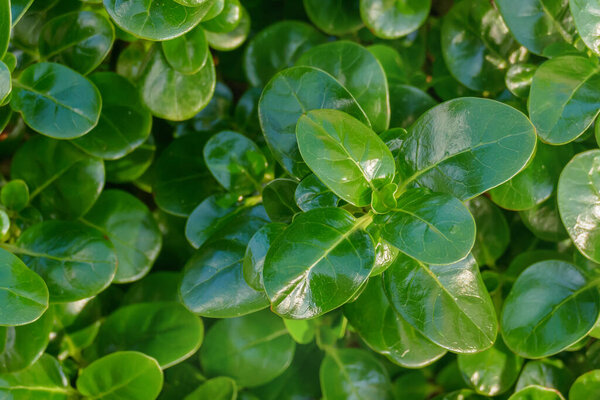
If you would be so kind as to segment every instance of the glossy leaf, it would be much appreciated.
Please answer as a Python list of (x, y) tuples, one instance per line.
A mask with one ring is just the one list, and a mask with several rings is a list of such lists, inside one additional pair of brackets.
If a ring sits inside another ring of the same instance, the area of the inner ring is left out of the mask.
[(223, 10), (215, 17), (202, 23), (202, 28), (207, 31), (221, 33), (225, 33), (230, 32), (236, 28), (241, 23), (242, 13), (242, 6), (239, 0), (225, 0), (224, 3)]
[(533, 154), (536, 140), (534, 127), (524, 115), (511, 107), (486, 99), (462, 98), (446, 102), (427, 111), (412, 125), (400, 147), (397, 162), (397, 173), (401, 175), (400, 184), (403, 189), (414, 181), (435, 191), (449, 193), (462, 200), (467, 200), (507, 181), (523, 169)]
[(360, 14), (365, 24), (375, 35), (384, 39), (396, 39), (412, 32), (419, 28), (423, 23), (429, 13), (431, 6), (431, 0), (360, 0)]
[(29, 399), (44, 400), (70, 400), (76, 392), (69, 385), (68, 380), (61, 366), (57, 360), (48, 354), (44, 354), (38, 361), (28, 368), (21, 371), (8, 374), (0, 374), (0, 396), (10, 399), (21, 400)]
[(23, 180), (17, 179), (9, 182), (3, 186), (0, 192), (0, 199), (2, 203), (6, 207), (11, 210), (20, 211), (26, 207), (29, 202), (29, 190), (27, 184)]
[(183, 400), (201, 400), (205, 399), (220, 400), (235, 400), (237, 397), (237, 386), (235, 381), (227, 377), (218, 377), (206, 381), (197, 389), (184, 398)]
[(210, 0), (194, 1), (193, 7), (188, 7), (189, 4), (183, 5), (171, 0), (167, 1), (151, 0), (146, 1), (132, 0), (102, 0), (108, 13), (117, 25), (126, 32), (143, 39), (152, 40), (168, 40), (182, 35), (194, 28), (208, 12), (214, 1)]
[(198, 26), (187, 33), (183, 35), (161, 43), (164, 55), (168, 63), (177, 71), (186, 74), (194, 74), (201, 70), (207, 61), (209, 53), (208, 44), (204, 30)]
[(228, 223), (233, 218), (237, 216), (243, 209), (235, 207), (237, 200), (235, 197), (229, 194), (223, 195), (212, 195), (207, 198), (194, 209), (187, 220), (185, 230), (185, 234), (187, 239), (193, 247), (198, 248), (201, 246)]
[(534, 385), (534, 386), (527, 387), (517, 392), (508, 398), (510, 400), (564, 400), (564, 397), (557, 391), (552, 389)]
[(370, 279), (365, 289), (360, 295), (356, 301), (344, 305), (344, 314), (350, 323), (368, 345), (375, 351), (384, 355), (392, 361), (404, 367), (411, 368), (423, 367), (434, 362), (446, 354), (446, 350), (434, 344), (408, 323), (392, 306), (384, 292), (382, 280), (379, 276)]
[(0, 265), (2, 265), (2, 271), (0, 275), (0, 331), (3, 326), (24, 325), (36, 321), (45, 312), (48, 307), (49, 294), (46, 285), (41, 277), (27, 267), (21, 260), (6, 250), (0, 249)]
[(202, 321), (187, 310), (181, 304), (174, 302), (155, 302), (134, 304), (120, 308), (109, 316), (102, 325), (99, 332), (94, 346), (97, 354), (101, 356), (117, 351), (139, 351), (155, 359), (163, 370), (188, 358), (197, 351), (204, 338), (204, 330)]
[(58, 139), (73, 139), (84, 135), (97, 125), (99, 119), (102, 101), (99, 91), (90, 81), (73, 70), (60, 64), (43, 62), (28, 67), (14, 83), (11, 104), (12, 109), (21, 113), (28, 126), (40, 133)]
[(460, 353), (475, 353), (491, 347), (496, 340), (497, 322), (493, 304), (485, 287), (474, 258), (470, 256), (454, 264), (446, 265), (429, 265), (400, 254), (390, 268), (383, 273), (384, 286), (391, 303), (404, 319), (434, 343), (449, 350)]
[(554, 242), (558, 242), (568, 238), (568, 234), (559, 214), (556, 195), (552, 195), (547, 201), (528, 210), (522, 211), (519, 214), (524, 225), (537, 237), (543, 240)]
[(580, 376), (574, 383), (569, 392), (569, 400), (582, 400), (589, 399), (600, 396), (600, 370), (596, 369), (588, 372)]
[(476, 239), (472, 251), (473, 256), (479, 265), (483, 265), (494, 266), (496, 261), (500, 258), (510, 244), (510, 235), (509, 226), (504, 215), (493, 203), (483, 196), (480, 196), (471, 200), (466, 204), (474, 219), (475, 219), (476, 227)]
[(370, 204), (372, 193), (380, 191), (384, 187), (392, 182), (395, 171), (393, 156), (382, 140), (368, 127), (349, 115), (337, 110), (314, 110), (301, 116), (296, 127), (296, 134), (300, 152), (304, 160), (317, 177), (338, 196), (349, 203), (359, 207)]
[(571, 373), (561, 360), (546, 358), (547, 359), (535, 360), (527, 362), (523, 368), (515, 389), (517, 391), (531, 385), (536, 385), (555, 389), (566, 394), (574, 379)]
[(150, 113), (141, 102), (136, 87), (126, 79), (114, 73), (108, 72), (99, 72), (90, 76), (90, 80), (96, 85), (102, 95), (103, 103), (101, 114), (98, 123), (89, 133), (73, 141), (75, 145), (91, 155), (105, 159), (119, 159), (129, 154), (144, 143), (149, 137), (152, 124), (152, 117)]
[(340, 199), (312, 173), (303, 179), (298, 185), (294, 194), (296, 203), (301, 210), (305, 212), (315, 208), (336, 207), (338, 204)]
[(0, 36), (0, 58), (4, 56), (9, 46), (11, 30), (12, 23), (11, 22), (11, 4), (10, 0), (3, 0), (0, 4), (0, 19), (1, 23)]
[(243, 262), (243, 272), (244, 280), (254, 289), (258, 291), (263, 291), (263, 270), (266, 255), (274, 240), (281, 235), (286, 228), (286, 225), (281, 223), (270, 223), (258, 230), (251, 238), (246, 249)]
[(232, 378), (242, 387), (255, 387), (270, 381), (280, 375), (291, 363), (295, 349), (295, 343), (288, 334), (282, 320), (268, 311), (261, 312), (242, 317), (222, 320), (215, 323), (207, 333), (205, 343), (200, 352), (200, 361), (205, 372), (210, 376), (228, 376)]
[(600, 47), (598, 29), (600, 22), (598, 15), (600, 11), (600, 3), (596, 1), (569, 0), (570, 11), (571, 11), (573, 17), (574, 23), (581, 38), (587, 46), (589, 48), (596, 54), (600, 54)]
[(23, 232), (18, 241), (15, 250), (26, 264), (47, 282), (51, 302), (69, 302), (84, 299), (97, 294), (106, 288), (113, 281), (117, 268), (117, 256), (112, 243), (99, 231), (80, 222), (54, 221), (46, 221), (35, 225)]
[(10, 71), (8, 67), (4, 62), (0, 61), (0, 104), (3, 104), (11, 93), (12, 89), (12, 82), (11, 75)]
[[(600, 311), (600, 296), (596, 283), (586, 276), (576, 267), (564, 261), (543, 261), (532, 265), (523, 272), (514, 284), (504, 304), (501, 319), (502, 334), (508, 347), (517, 354), (530, 358), (539, 358), (554, 354), (566, 348), (581, 339), (592, 329)], [(530, 305), (524, 309), (523, 304)]]
[(600, 84), (600, 67), (595, 63), (583, 57), (577, 56), (562, 56), (547, 61), (538, 68), (533, 77), (528, 105), (530, 118), (535, 127), (541, 140), (548, 143), (556, 145), (570, 142), (583, 134), (596, 118), (600, 104), (600, 97), (594, 89)]
[(374, 245), (369, 235), (362, 230), (367, 220), (356, 219), (343, 209), (326, 208), (312, 210), (297, 216), (289, 227), (272, 244), (265, 259), (263, 274), (264, 286), (271, 303), (272, 310), (286, 318), (301, 319), (316, 317), (340, 306), (351, 299), (368, 277), (374, 262)]
[(303, 3), (306, 13), (312, 23), (322, 31), (330, 35), (342, 35), (351, 33), (360, 29), (363, 25), (359, 11), (359, 1), (329, 0), (304, 0)]
[(312, 67), (301, 66), (287, 69), (277, 74), (266, 86), (259, 102), (259, 117), (262, 130), (275, 159), (294, 177), (301, 178), (307, 175), (310, 171), (304, 163), (298, 149), (296, 138), (296, 125), (300, 117), (309, 111), (317, 109), (336, 109), (347, 113), (363, 122), (368, 124), (368, 119), (354, 98), (334, 77), (323, 71)]
[(390, 127), (396, 127), (407, 128), (413, 124), (422, 114), (438, 103), (427, 93), (418, 88), (408, 85), (391, 83), (389, 88), (390, 94), (391, 118), (390, 123)]
[(157, 398), (163, 383), (163, 374), (156, 360), (139, 352), (127, 351), (112, 354), (97, 360), (82, 370), (77, 380), (77, 388), (83, 395), (93, 399), (114, 400), (125, 398), (133, 400), (152, 400)]
[(468, 255), (475, 241), (475, 222), (468, 209), (457, 199), (447, 194), (435, 193), (420, 188), (409, 190), (398, 199), (397, 206), (389, 213), (375, 218), (375, 223), (382, 225), (381, 235), (384, 239), (404, 253), (424, 263), (439, 264), (449, 264), (460, 260)]
[(291, 179), (279, 178), (270, 182), (263, 188), (262, 192), (263, 204), (267, 213), (272, 221), (277, 222), (287, 223), (291, 222), (294, 215), (300, 211), (295, 202), (295, 193), (298, 186), (297, 182)]
[(63, 14), (49, 21), (42, 27), (39, 44), (40, 56), (45, 60), (63, 64), (84, 75), (92, 71), (101, 63), (111, 50), (115, 36), (114, 27), (107, 17), (91, 11), (81, 11)]
[(250, 33), (251, 25), (251, 20), (249, 15), (245, 8), (242, 5), (241, 12), (241, 19), (238, 25), (232, 31), (223, 33), (205, 31), (207, 40), (211, 48), (221, 51), (233, 51), (242, 45)]
[(577, 155), (567, 165), (560, 176), (558, 191), (558, 208), (560, 212), (560, 216), (574, 244), (583, 255), (595, 262), (600, 262), (600, 238), (597, 227), (600, 220), (596, 212), (597, 204), (600, 200), (598, 174), (600, 170), (600, 150), (591, 150)]

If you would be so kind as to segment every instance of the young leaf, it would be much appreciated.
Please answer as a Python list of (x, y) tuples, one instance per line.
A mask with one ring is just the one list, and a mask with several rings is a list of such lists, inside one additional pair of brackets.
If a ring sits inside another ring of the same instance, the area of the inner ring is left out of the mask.
[(434, 343), (449, 350), (460, 353), (473, 353), (485, 350), (492, 346), (496, 339), (498, 325), (492, 301), (485, 287), (474, 258), (470, 256), (454, 264), (446, 265), (431, 265), (420, 262), (400, 253), (393, 265), (384, 272), (383, 279), (386, 293), (392, 305), (402, 316), (405, 320)]
[[(501, 319), (502, 335), (508, 347), (517, 354), (530, 358), (539, 358), (558, 353), (584, 337), (592, 329), (600, 311), (600, 296), (596, 282), (587, 277), (575, 266), (563, 261), (550, 260), (536, 263), (525, 270), (514, 284), (504, 304)], [(528, 308), (522, 305), (528, 303)]]
[(301, 116), (297, 123), (296, 130), (299, 150), (308, 166), (323, 183), (342, 199), (356, 206), (361, 207), (369, 205), (371, 201), (371, 193), (377, 192), (390, 183), (394, 179), (395, 168), (393, 156), (382, 140), (368, 127), (349, 115), (337, 110), (313, 110)]
[(163, 374), (156, 360), (142, 353), (131, 351), (125, 351), (112, 354), (95, 361), (81, 371), (76, 383), (79, 392), (90, 399), (107, 400), (116, 400), (126, 398), (132, 400), (153, 400), (157, 398), (163, 385)]
[(431, 109), (424, 114), (411, 126), (398, 151), (397, 172), (400, 176), (401, 191), (414, 182), (438, 192), (450, 193), (461, 200), (470, 199), (510, 179), (520, 171), (528, 162), (535, 150), (536, 139), (534, 127), (522, 113), (511, 107), (492, 100), (476, 98), (460, 98), (443, 103)]
[(374, 247), (371, 237), (362, 229), (369, 219), (356, 219), (345, 210), (334, 208), (322, 208), (298, 215), (293, 222), (272, 244), (265, 259), (263, 275), (265, 291), (271, 302), (272, 310), (284, 317), (294, 319), (303, 319), (316, 317), (334, 309), (349, 301), (361, 287), (368, 277), (374, 262)]

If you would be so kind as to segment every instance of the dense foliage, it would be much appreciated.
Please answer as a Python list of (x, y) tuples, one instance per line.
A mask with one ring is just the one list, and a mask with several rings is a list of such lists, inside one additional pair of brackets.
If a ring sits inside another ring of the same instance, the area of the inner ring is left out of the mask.
[(490, 397), (515, 400), (600, 399), (600, 199), (600, 123), (594, 124), (600, 110), (600, 0), (0, 0), (0, 296), (0, 399), (15, 400), (235, 400), (327, 399), (476, 400)]

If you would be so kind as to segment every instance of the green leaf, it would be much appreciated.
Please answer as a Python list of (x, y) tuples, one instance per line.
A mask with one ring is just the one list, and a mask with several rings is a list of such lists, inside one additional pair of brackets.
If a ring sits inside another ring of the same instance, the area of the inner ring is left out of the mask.
[(40, 56), (44, 60), (63, 64), (84, 75), (94, 70), (101, 63), (111, 50), (115, 37), (115, 30), (108, 18), (101, 14), (90, 11), (78, 11), (63, 14), (50, 20), (43, 26), (40, 34), (39, 47)]
[(255, 290), (247, 284), (244, 279), (242, 266), (246, 248), (246, 244), (228, 240), (216, 240), (202, 246), (192, 257), (186, 265), (180, 288), (180, 296), (183, 303), (187, 308), (199, 315), (214, 318), (231, 318), (255, 312), (268, 307), (268, 301), (264, 293)]
[(401, 190), (414, 182), (438, 192), (450, 193), (461, 200), (470, 199), (510, 179), (525, 167), (535, 150), (536, 139), (534, 127), (524, 115), (512, 107), (491, 100), (476, 98), (460, 98), (443, 103), (431, 109), (424, 114), (411, 126), (398, 151), (397, 172), (400, 176)]
[(360, 15), (366, 26), (377, 36), (384, 39), (396, 39), (411, 33), (416, 30), (422, 25), (429, 14), (431, 6), (431, 0), (360, 0)]
[(165, 41), (161, 42), (163, 52), (167, 61), (175, 70), (184, 74), (194, 74), (200, 71), (207, 61), (209, 53), (208, 44), (205, 33), (202, 27), (198, 26), (187, 33), (178, 37)]
[(490, 191), (491, 198), (495, 203), (503, 208), (511, 210), (528, 210), (540, 204), (551, 197), (555, 190), (558, 180), (561, 171), (573, 155), (573, 148), (570, 144), (559, 147), (538, 143), (535, 155), (527, 166), (523, 170), (510, 180)]
[(362, 228), (370, 222), (369, 218), (356, 219), (345, 210), (333, 208), (325, 208), (312, 210), (297, 216), (292, 223), (272, 244), (267, 254), (264, 265), (263, 276), (265, 290), (271, 302), (272, 310), (284, 317), (294, 319), (303, 319), (316, 317), (334, 309), (349, 301), (361, 287), (368, 277), (374, 262), (374, 245), (370, 236)]
[(114, 281), (120, 283), (126, 283), (140, 279), (149, 272), (161, 249), (162, 240), (158, 226), (147, 206), (135, 197), (124, 191), (114, 189), (104, 191), (90, 211), (80, 221), (98, 230), (111, 240), (115, 248), (118, 262), (118, 269)]
[(522, 371), (516, 386), (515, 390), (518, 391), (530, 385), (536, 385), (555, 389), (566, 394), (574, 379), (569, 369), (565, 367), (564, 363), (560, 360), (554, 359), (541, 359), (527, 362)]
[(554, 193), (547, 201), (528, 210), (522, 211), (519, 214), (521, 219), (524, 224), (536, 237), (546, 241), (559, 242), (568, 238), (568, 234), (559, 214), (556, 195)]
[(314, 29), (311, 25), (297, 21), (281, 21), (271, 25), (254, 36), (245, 49), (243, 60), (244, 71), (247, 79), (252, 86), (265, 86), (270, 79), (278, 72), (286, 68), (293, 66), (297, 59), (307, 50), (326, 41), (326, 37)]
[(266, 255), (274, 240), (281, 235), (287, 226), (284, 224), (275, 222), (265, 225), (254, 234), (248, 243), (245, 253), (243, 263), (243, 273), (244, 279), (250, 287), (258, 291), (264, 290), (263, 279), (263, 270)]
[(101, 327), (94, 346), (95, 352), (100, 356), (119, 351), (138, 351), (156, 359), (160, 367), (164, 369), (179, 363), (193, 355), (201, 345), (204, 335), (203, 322), (180, 304), (175, 302), (155, 302), (134, 304), (122, 307), (107, 317)]
[(39, 274), (47, 283), (51, 302), (71, 302), (87, 298), (97, 294), (108, 287), (115, 276), (117, 268), (117, 257), (112, 243), (99, 231), (80, 222), (54, 221), (45, 221), (29, 228), (20, 236), (14, 250), (31, 269)]
[(496, 396), (509, 390), (515, 383), (519, 375), (524, 360), (510, 351), (501, 339), (498, 339), (494, 346), (482, 352), (474, 354), (459, 354), (457, 358), (459, 367), (462, 373), (471, 386), (479, 393), (489, 396)]
[(48, 307), (49, 296), (47, 287), (42, 278), (31, 270), (18, 258), (6, 250), (0, 249), (0, 263), (3, 267), (0, 276), (0, 329), (4, 329), (1, 326), (25, 325), (37, 320), (45, 312)]
[(231, 51), (236, 49), (242, 45), (249, 35), (251, 26), (251, 19), (246, 9), (242, 5), (241, 12), (241, 19), (236, 28), (229, 32), (224, 33), (220, 33), (209, 31), (205, 31), (207, 40), (211, 48), (221, 51)]
[(26, 124), (34, 130), (52, 138), (63, 139), (73, 139), (84, 135), (94, 128), (98, 122), (102, 105), (102, 101), (99, 91), (91, 82), (81, 75), (68, 67), (56, 63), (41, 62), (32, 65), (23, 71), (18, 80), (15, 81), (10, 104), (13, 110), (21, 113)]
[(458, 353), (473, 353), (485, 350), (492, 346), (496, 338), (498, 326), (493, 304), (483, 282), (474, 258), (470, 256), (454, 264), (446, 265), (429, 265), (399, 254), (392, 266), (383, 273), (384, 287), (392, 305), (406, 321), (437, 345)]
[(126, 32), (143, 39), (160, 41), (174, 38), (183, 35), (198, 25), (208, 12), (215, 0), (206, 0), (194, 1), (194, 7), (185, 7), (192, 4), (181, 5), (172, 0), (102, 0), (107, 12), (117, 25)]
[(374, 357), (364, 350), (354, 349), (333, 349), (327, 353), (321, 364), (320, 371), (320, 379), (323, 396), (329, 400), (360, 399), (373, 399), (392, 400), (391, 383), (387, 372), (381, 364)]
[(208, 168), (217, 181), (230, 192), (243, 195), (262, 190), (260, 183), (264, 175), (267, 166), (267, 162), (263, 154), (256, 144), (245, 136), (239, 133), (232, 131), (222, 131), (211, 137), (207, 142), (203, 151), (204, 158)]
[(14, 27), (24, 14), (29, 8), (32, 4), (34, 0), (10, 0), (10, 11), (12, 18), (11, 22), (13, 27)]
[(0, 19), (1, 23), (0, 36), (0, 58), (2, 58), (8, 49), (10, 40), (12, 23), (11, 22), (11, 0), (2, 0), (0, 3)]
[(472, 250), (472, 254), (479, 265), (495, 266), (495, 263), (506, 250), (510, 243), (510, 233), (509, 226), (503, 213), (489, 200), (485, 196), (480, 196), (468, 201), (467, 206), (475, 220), (476, 226), (476, 236), (475, 243)]
[(126, 305), (135, 303), (158, 302), (175, 302), (179, 301), (178, 292), (178, 288), (181, 278), (180, 272), (162, 271), (158, 271), (148, 275), (141, 280), (131, 285), (125, 294), (122, 300), (122, 304)]
[(291, 179), (279, 178), (271, 181), (262, 189), (262, 196), (263, 204), (267, 213), (272, 221), (277, 222), (287, 223), (291, 222), (294, 215), (300, 211), (295, 202), (295, 195), (298, 185), (297, 181)]
[(242, 6), (239, 0), (225, 0), (224, 3), (223, 10), (215, 17), (209, 20), (202, 22), (202, 28), (207, 31), (219, 33), (227, 33), (232, 31), (241, 23), (242, 13)]
[(153, 189), (156, 203), (163, 211), (179, 216), (188, 216), (195, 208), (199, 204), (213, 192), (217, 186), (206, 166), (201, 154), (207, 138), (202, 135), (195, 135), (191, 134), (175, 140), (161, 153), (155, 165), (156, 175)]
[(154, 156), (156, 151), (156, 146), (153, 137), (149, 136), (147, 140), (129, 154), (117, 160), (105, 160), (106, 180), (112, 183), (121, 183), (134, 181), (142, 176), (149, 168), (154, 160)]
[(160, 48), (156, 46), (152, 49), (150, 58), (141, 74), (139, 85), (140, 95), (145, 104), (155, 116), (168, 120), (179, 121), (190, 119), (207, 105), (211, 99), (215, 90), (216, 80), (215, 70), (212, 56), (208, 55), (205, 64), (198, 72), (188, 75), (182, 73), (173, 68), (167, 61)]
[(542, 55), (547, 47), (559, 43), (571, 43), (575, 33), (571, 14), (569, 12), (568, 2), (564, 0), (499, 0), (495, 1), (506, 24), (516, 39), (531, 52)]
[(340, 200), (333, 192), (318, 179), (316, 175), (310, 174), (303, 179), (298, 185), (294, 195), (297, 206), (304, 212), (317, 208), (336, 207)]
[(579, 35), (588, 48), (592, 50), (595, 54), (600, 54), (600, 48), (598, 28), (600, 23), (598, 15), (600, 11), (600, 3), (596, 0), (589, 0), (585, 1), (579, 0), (569, 0), (570, 11)]
[(583, 400), (590, 399), (600, 396), (600, 370), (596, 369), (597, 370), (590, 371), (578, 377), (569, 391), (569, 400)]
[(389, 89), (390, 93), (390, 104), (392, 112), (391, 114), (390, 127), (395, 127), (408, 128), (425, 112), (438, 104), (428, 93), (416, 87), (403, 84), (390, 83)]
[(8, 209), (16, 211), (21, 211), (28, 205), (29, 201), (29, 190), (27, 184), (23, 180), (17, 179), (9, 182), (2, 187), (0, 194), (0, 199), (3, 205), (7, 207)]
[(98, 197), (104, 185), (104, 168), (102, 160), (87, 155), (66, 141), (59, 141), (37, 136), (26, 142), (15, 154), (11, 166), (11, 178), (24, 180), (30, 190), (30, 202), (35, 206), (45, 215), (50, 217), (74, 219), (79, 217), (90, 209)]
[(353, 42), (347, 41), (338, 41), (320, 45), (310, 49), (303, 54), (295, 64), (301, 66), (311, 66), (322, 70), (330, 74), (348, 90), (363, 110), (375, 132), (381, 132), (388, 128), (390, 121), (390, 97), (388, 93), (388, 85), (384, 70), (373, 54), (365, 48)]
[(501, 320), (502, 334), (508, 347), (517, 354), (530, 358), (539, 358), (558, 353), (587, 335), (592, 328), (600, 312), (600, 296), (596, 282), (587, 277), (575, 266), (564, 261), (551, 260), (539, 262), (530, 266), (519, 276), (505, 302), (502, 312)]
[(283, 319), (283, 321), (289, 334), (297, 343), (302, 344), (306, 344), (310, 343), (314, 340), (317, 333), (318, 328), (318, 319), (306, 320), (301, 320)]
[(235, 400), (237, 397), (237, 385), (233, 379), (226, 377), (219, 377), (208, 380), (182, 400), (202, 400), (206, 399), (217, 400)]
[(121, 158), (129, 154), (144, 143), (149, 137), (152, 124), (152, 117), (149, 111), (142, 103), (136, 88), (126, 79), (112, 72), (99, 72), (90, 76), (90, 80), (96, 85), (102, 95), (103, 103), (102, 109), (98, 123), (91, 131), (82, 137), (73, 140), (73, 144), (90, 154), (100, 158), (113, 160)]
[(388, 184), (392, 182), (395, 171), (393, 156), (382, 140), (368, 127), (347, 114), (336, 110), (314, 110), (301, 116), (296, 127), (296, 133), (300, 152), (307, 165), (323, 183), (342, 199), (356, 206), (360, 207), (369, 205), (371, 201), (371, 193), (378, 191)]
[(573, 242), (580, 252), (592, 261), (600, 262), (600, 233), (597, 228), (600, 223), (600, 217), (596, 212), (597, 205), (600, 200), (600, 182), (597, 177), (600, 172), (600, 150), (590, 150), (574, 157), (566, 166), (560, 176), (558, 188), (558, 208), (560, 212), (560, 216)]
[(413, 327), (393, 308), (384, 291), (381, 277), (373, 277), (356, 301), (344, 305), (344, 314), (350, 323), (370, 348), (386, 357), (397, 364), (407, 368), (421, 368), (436, 361), (446, 354), (446, 350), (434, 344)]
[(12, 91), (12, 84), (11, 73), (8, 67), (4, 62), (0, 61), (0, 104), (2, 104), (8, 99)]
[(595, 89), (600, 83), (600, 65), (584, 57), (578, 56), (562, 56), (546, 61), (538, 68), (533, 77), (528, 104), (529, 114), (541, 140), (548, 143), (556, 145), (570, 142), (581, 136), (594, 121), (599, 112), (600, 104), (600, 96)]
[(274, 76), (265, 87), (259, 103), (259, 115), (261, 127), (274, 157), (293, 177), (301, 178), (307, 175), (310, 171), (305, 165), (298, 149), (296, 137), (296, 124), (301, 116), (312, 110), (325, 109), (336, 109), (347, 113), (364, 123), (369, 124), (367, 117), (352, 95), (334, 77), (323, 71), (312, 67), (300, 66), (287, 69)]
[(424, 263), (439, 264), (450, 264), (465, 258), (470, 252), (475, 240), (475, 222), (468, 209), (457, 199), (449, 195), (441, 193), (432, 193), (426, 189), (416, 188), (406, 192), (397, 200), (397, 205), (390, 213), (375, 217), (374, 222), (382, 226), (381, 237), (406, 254)]
[(344, 0), (304, 0), (303, 3), (307, 16), (314, 25), (327, 34), (340, 36), (358, 31), (363, 25), (359, 11), (359, 1), (353, 1), (349, 2)]
[(230, 194), (221, 195), (217, 194), (208, 197), (194, 209), (187, 220), (185, 228), (185, 234), (188, 241), (195, 249), (201, 246), (215, 234), (222, 229), (235, 217), (244, 209), (240, 207), (236, 208), (237, 198)]
[(521, 60), (526, 52), (514, 39), (508, 30), (498, 11), (488, 1), (474, 0), (467, 0), (455, 4), (450, 11), (443, 19), (441, 30), (441, 44), (443, 56), (449, 71), (457, 80), (468, 88), (477, 91), (488, 90), (496, 93), (504, 88), (504, 77), (509, 65)]
[(517, 97), (526, 98), (529, 96), (530, 89), (533, 77), (538, 67), (532, 64), (521, 63), (511, 65), (508, 70), (505, 79), (505, 83), (508, 90)]
[(0, 396), (8, 399), (23, 400), (29, 399), (44, 400), (68, 400), (72, 399), (75, 392), (69, 385), (68, 380), (61, 366), (57, 360), (48, 354), (44, 354), (38, 361), (31, 366), (21, 371), (8, 374), (0, 374)]
[(563, 396), (557, 391), (553, 389), (543, 387), (534, 385), (535, 386), (530, 386), (523, 389), (510, 396), (509, 400), (565, 400)]
[(205, 342), (200, 352), (200, 360), (204, 371), (210, 376), (228, 376), (232, 378), (242, 387), (256, 387), (272, 380), (283, 373), (288, 367), (292, 361), (295, 349), (295, 343), (288, 334), (282, 320), (268, 311), (263, 311), (242, 317), (222, 320), (215, 323), (207, 333)]
[(34, 322), (20, 326), (0, 326), (0, 374), (3, 374), (20, 371), (30, 366), (40, 358), (48, 345), (53, 325), (53, 318), (54, 314), (50, 309)]
[(156, 360), (142, 353), (131, 351), (113, 353), (112, 354), (97, 360), (82, 370), (76, 382), (78, 391), (89, 399), (116, 400), (126, 398), (132, 400), (153, 400), (157, 398), (163, 385), (163, 374)]

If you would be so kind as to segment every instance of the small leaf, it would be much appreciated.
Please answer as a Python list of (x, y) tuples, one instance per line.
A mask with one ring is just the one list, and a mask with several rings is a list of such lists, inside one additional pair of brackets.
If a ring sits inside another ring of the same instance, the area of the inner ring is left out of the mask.
[(597, 0), (569, 0), (570, 11), (579, 35), (588, 48), (592, 50), (595, 54), (600, 54), (599, 32), (598, 34), (600, 22), (598, 16), (600, 12), (600, 2)]
[(291, 222), (294, 215), (300, 211), (295, 202), (295, 193), (299, 184), (295, 180), (283, 178), (279, 178), (271, 181), (263, 188), (262, 193), (263, 204), (270, 219), (275, 222), (287, 223)]
[(207, 61), (209, 52), (207, 39), (203, 29), (199, 26), (186, 33), (178, 37), (165, 41), (161, 42), (163, 53), (168, 63), (176, 70), (184, 74), (195, 74), (204, 66)]
[(565, 398), (556, 390), (535, 385), (524, 388), (509, 397), (509, 400), (565, 400)]
[(363, 26), (359, 11), (359, 1), (348, 2), (344, 0), (303, 0), (304, 8), (309, 19), (317, 28), (330, 35), (335, 35), (339, 36), (357, 31)]
[(340, 200), (334, 193), (317, 178), (315, 174), (310, 174), (303, 179), (298, 185), (294, 195), (296, 203), (301, 210), (305, 212), (315, 208), (336, 207)]
[(431, 6), (431, 0), (360, 0), (360, 12), (362, 19), (367, 27), (377, 36), (383, 39), (396, 39), (406, 35), (416, 30), (422, 25), (429, 14)]
[(226, 377), (218, 377), (206, 381), (194, 391), (185, 397), (183, 400), (203, 400), (207, 399), (216, 400), (235, 400), (237, 397), (237, 385), (233, 379)]
[(287, 226), (281, 223), (270, 223), (258, 230), (251, 238), (246, 249), (243, 262), (243, 273), (245, 281), (255, 290), (260, 291), (264, 291), (263, 278), (263, 272), (265, 257), (274, 240), (281, 235)]

